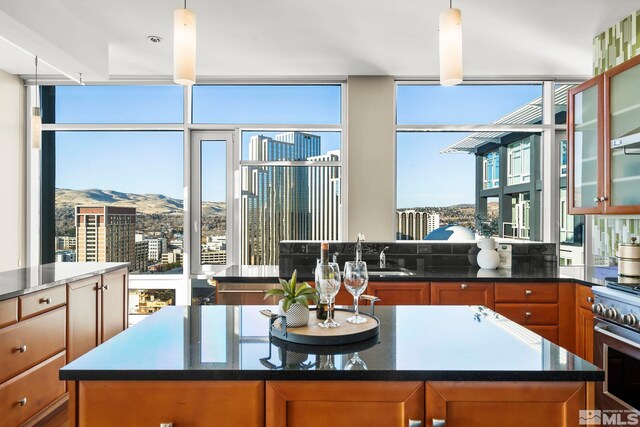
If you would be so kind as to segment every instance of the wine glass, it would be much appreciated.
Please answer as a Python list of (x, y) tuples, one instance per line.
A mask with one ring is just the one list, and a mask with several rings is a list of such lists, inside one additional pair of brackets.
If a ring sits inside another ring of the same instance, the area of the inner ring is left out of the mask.
[(368, 370), (368, 368), (366, 364), (360, 357), (358, 353), (359, 352), (354, 352), (351, 358), (348, 360), (343, 369), (346, 370)]
[(319, 323), (318, 326), (325, 328), (334, 328), (339, 326), (340, 324), (333, 319), (333, 314), (331, 308), (334, 298), (338, 292), (341, 280), (339, 267), (337, 263), (330, 262), (330, 263), (323, 264), (319, 263), (316, 268), (316, 286), (320, 294), (320, 299), (326, 299), (329, 308), (327, 318), (323, 323)]
[(359, 315), (358, 306), (358, 301), (359, 297), (366, 289), (368, 282), (368, 275), (366, 262), (362, 261), (349, 261), (345, 263), (344, 278), (345, 287), (354, 298), (355, 315), (347, 319), (347, 322), (357, 324), (368, 322), (366, 318)]

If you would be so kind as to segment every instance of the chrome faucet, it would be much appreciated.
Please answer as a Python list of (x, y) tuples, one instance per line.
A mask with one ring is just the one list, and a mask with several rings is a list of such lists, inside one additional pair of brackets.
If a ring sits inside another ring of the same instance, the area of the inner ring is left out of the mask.
[(386, 268), (386, 258), (385, 251), (389, 249), (389, 246), (387, 246), (380, 252), (379, 259), (379, 267), (382, 268)]
[(339, 252), (337, 251), (333, 253), (332, 258), (333, 263), (337, 263), (339, 254)]
[(362, 243), (365, 239), (365, 238), (364, 234), (360, 233), (359, 233), (357, 237), (356, 244), (356, 262), (358, 262), (362, 260)]

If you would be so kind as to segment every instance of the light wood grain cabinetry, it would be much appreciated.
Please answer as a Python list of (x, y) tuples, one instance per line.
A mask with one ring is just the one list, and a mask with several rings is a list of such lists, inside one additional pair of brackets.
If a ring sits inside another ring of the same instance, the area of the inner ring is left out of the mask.
[(101, 276), (99, 275), (74, 282), (68, 284), (68, 309), (69, 331), (67, 346), (68, 350), (68, 363), (125, 329), (127, 311), (126, 296), (128, 273), (126, 269), (121, 269)]
[(64, 381), (58, 380), (58, 370), (65, 364), (66, 330), (66, 294), (62, 285), (62, 292), (57, 288), (36, 292), (20, 297), (7, 300), (0, 303), (0, 356), (0, 413), (2, 417), (0, 424), (9, 426), (18, 425), (42, 416), (55, 409), (64, 402), (66, 390)]
[(431, 282), (431, 304), (436, 305), (482, 305), (492, 309), (494, 308), (494, 284), (490, 282)]
[(266, 406), (267, 412), (266, 427), (284, 427), (288, 426), (303, 427), (328, 426), (336, 427), (357, 425), (368, 426), (409, 426), (409, 420), (423, 421), (424, 413), (424, 382), (379, 382), (325, 381), (266, 381)]
[(440, 425), (472, 427), (490, 426), (495, 427), (538, 427), (542, 425), (560, 427), (579, 426), (578, 410), (586, 408), (586, 387), (584, 383), (530, 382), (503, 383), (483, 382), (427, 382), (426, 387), (426, 426), (436, 426)]
[(265, 396), (264, 381), (137, 381), (87, 381), (78, 383), (71, 383), (71, 387), (78, 387), (72, 394), (80, 397), (77, 407), (78, 418), (75, 427), (101, 427), (146, 425), (157, 426), (163, 423), (170, 423), (174, 426), (235, 426), (258, 427), (264, 426), (265, 410)]
[(377, 297), (382, 300), (375, 304), (383, 305), (430, 305), (430, 286), (429, 282), (369, 282), (366, 293)]

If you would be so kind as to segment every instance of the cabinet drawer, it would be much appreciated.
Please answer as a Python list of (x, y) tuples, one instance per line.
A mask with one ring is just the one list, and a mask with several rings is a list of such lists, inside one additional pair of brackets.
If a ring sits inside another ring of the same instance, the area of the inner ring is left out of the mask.
[(66, 310), (63, 306), (52, 311), (18, 323), (0, 330), (0, 377), (0, 381), (4, 381), (13, 376), (39, 363), (64, 349), (65, 349)]
[(576, 293), (579, 306), (586, 309), (590, 310), (592, 309), (592, 305), (594, 301), (594, 296), (591, 287), (585, 285), (581, 285), (577, 284), (576, 287)]
[(18, 302), (17, 298), (13, 298), (5, 301), (0, 301), (0, 328), (10, 325), (18, 321)]
[(546, 302), (553, 303), (558, 302), (558, 283), (496, 283), (495, 288), (495, 299), (496, 303), (501, 302), (527, 302), (542, 303)]
[(66, 286), (60, 286), (20, 297), (19, 298), (19, 305), (20, 319), (22, 320), (53, 309), (66, 304)]
[(544, 325), (527, 325), (526, 328), (548, 340), (558, 345), (559, 330), (558, 326)]
[(78, 426), (102, 427), (123, 426), (157, 426), (163, 423), (171, 423), (175, 426), (231, 426), (264, 427), (265, 407), (265, 384), (261, 381), (99, 381), (81, 381), (79, 385)]
[(0, 412), (2, 416), (2, 425), (11, 426), (16, 426), (27, 420), (53, 402), (65, 393), (65, 382), (58, 379), (58, 372), (64, 365), (66, 353), (62, 352), (25, 372), (7, 381), (0, 385)]
[(557, 304), (520, 304), (500, 303), (495, 305), (495, 311), (515, 322), (524, 325), (558, 325), (559, 317)]

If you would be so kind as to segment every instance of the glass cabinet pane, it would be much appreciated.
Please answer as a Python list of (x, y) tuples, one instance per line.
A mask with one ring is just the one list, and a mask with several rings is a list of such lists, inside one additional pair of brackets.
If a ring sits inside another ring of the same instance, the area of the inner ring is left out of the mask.
[(597, 207), (595, 199), (598, 194), (597, 182), (598, 166), (598, 126), (597, 122), (598, 104), (598, 86), (596, 85), (576, 94), (574, 98), (574, 121), (575, 125), (573, 138), (574, 148), (574, 175), (573, 179), (574, 191), (574, 207)]
[[(635, 134), (640, 132), (640, 84), (640, 66), (635, 66), (611, 77), (610, 82), (610, 139), (616, 139)], [(611, 191), (611, 204), (615, 206), (634, 205), (640, 205), (640, 192), (637, 188), (640, 184), (640, 149), (628, 149), (626, 155), (623, 149), (618, 148), (611, 151), (611, 165), (610, 169)]]

